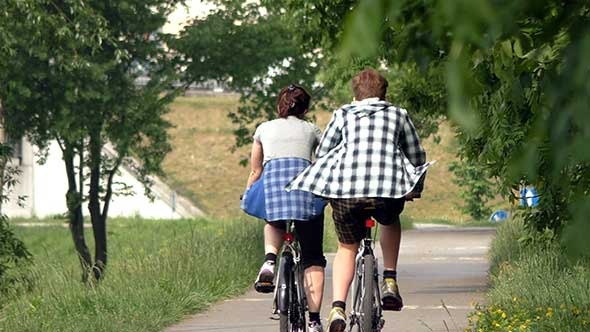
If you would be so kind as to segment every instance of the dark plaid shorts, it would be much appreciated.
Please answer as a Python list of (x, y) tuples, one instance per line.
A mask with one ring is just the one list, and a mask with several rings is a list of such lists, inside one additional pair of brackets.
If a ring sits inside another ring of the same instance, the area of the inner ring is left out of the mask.
[(365, 220), (369, 217), (373, 216), (381, 225), (389, 225), (400, 222), (400, 215), (404, 208), (405, 202), (404, 198), (397, 199), (389, 198), (350, 198), (348, 199), (330, 199), (329, 201), (333, 210), (333, 216), (335, 227), (339, 242), (346, 244), (351, 244), (358, 243), (366, 235)]

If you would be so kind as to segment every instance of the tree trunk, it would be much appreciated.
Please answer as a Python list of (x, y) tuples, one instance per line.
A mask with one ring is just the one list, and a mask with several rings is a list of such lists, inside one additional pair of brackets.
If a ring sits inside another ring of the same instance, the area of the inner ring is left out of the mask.
[(92, 223), (95, 242), (95, 262), (93, 270), (96, 281), (102, 279), (107, 262), (107, 248), (106, 225), (106, 216), (101, 215), (100, 198), (101, 162), (102, 143), (100, 134), (102, 129), (99, 125), (98, 128), (94, 128), (90, 136), (89, 143), (90, 176), (89, 203), (88, 205)]
[[(5, 169), (9, 156), (5, 155), (4, 150), (0, 154), (0, 216), (2, 213), (2, 208), (4, 200), (4, 177)], [(4, 124), (4, 111), (1, 99), (0, 101), (0, 148), (3, 148), (6, 143), (6, 136)]]
[[(69, 220), (69, 226), (71, 233), (80, 262), (82, 270), (82, 281), (87, 283), (92, 264), (92, 258), (85, 241), (83, 213), (82, 206), (82, 196), (77, 187), (76, 180), (76, 175), (74, 163), (75, 152), (71, 144), (66, 143), (62, 147), (63, 156), (68, 180), (68, 190), (66, 194), (66, 198)], [(82, 167), (80, 167), (80, 173), (82, 173)], [(82, 186), (82, 182), (80, 182), (80, 189)], [(82, 159), (79, 164), (82, 166)], [(84, 178), (80, 175), (80, 179)]]

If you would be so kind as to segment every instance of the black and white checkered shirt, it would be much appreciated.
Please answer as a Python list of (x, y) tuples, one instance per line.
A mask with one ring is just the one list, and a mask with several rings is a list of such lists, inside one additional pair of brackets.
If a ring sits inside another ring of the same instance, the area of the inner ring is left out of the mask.
[(335, 111), (316, 151), (317, 160), (289, 183), (286, 190), (300, 190), (309, 191), (319, 196), (331, 198), (348, 198), (377, 197), (400, 198), (412, 191), (421, 192), (424, 174), (428, 166), (424, 149), (420, 145), (419, 138), (406, 110), (396, 107), (385, 101), (371, 98), (345, 105)]

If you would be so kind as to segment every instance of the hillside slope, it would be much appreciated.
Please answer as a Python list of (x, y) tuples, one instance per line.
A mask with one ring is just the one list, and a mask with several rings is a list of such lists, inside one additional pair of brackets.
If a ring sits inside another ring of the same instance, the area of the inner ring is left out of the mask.
[[(168, 176), (168, 182), (182, 193), (193, 200), (207, 213), (219, 218), (231, 218), (242, 214), (239, 208), (239, 197), (244, 188), (249, 169), (239, 165), (239, 160), (250, 152), (248, 148), (243, 148), (232, 153), (230, 148), (234, 145), (233, 126), (226, 115), (237, 107), (238, 97), (234, 95), (202, 95), (190, 97), (180, 97), (173, 103), (171, 113), (166, 117), (176, 126), (170, 130), (173, 149), (165, 161), (164, 168)], [(432, 220), (438, 219), (459, 222), (470, 218), (460, 212), (456, 205), (461, 202), (458, 196), (458, 187), (452, 182), (453, 174), (448, 171), (449, 162), (456, 160), (454, 138), (450, 125), (442, 123), (439, 132), (441, 139), (439, 144), (434, 143), (433, 139), (429, 138), (424, 141), (429, 160), (439, 160), (429, 171), (423, 198), (407, 205), (406, 216), (420, 220)], [(331, 112), (314, 112), (318, 126), (323, 129), (329, 120)]]

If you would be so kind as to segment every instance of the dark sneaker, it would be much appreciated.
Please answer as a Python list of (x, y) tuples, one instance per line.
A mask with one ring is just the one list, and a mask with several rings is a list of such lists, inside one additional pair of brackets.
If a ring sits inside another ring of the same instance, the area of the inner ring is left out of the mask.
[(256, 291), (260, 293), (270, 293), (274, 291), (274, 268), (275, 264), (267, 261), (262, 266), (260, 270), (254, 285)]
[(382, 285), (381, 289), (382, 299), (382, 309), (392, 311), (400, 311), (403, 306), (403, 302), (399, 292), (398, 286), (396, 280), (392, 278), (385, 278)]
[(332, 308), (329, 314), (328, 322), (328, 326), (329, 332), (344, 332), (346, 327), (346, 316), (345, 312), (342, 308), (338, 307), (333, 307), (335, 308)]
[(308, 324), (308, 332), (323, 332), (323, 329), (321, 323), (313, 321), (309, 323)]

